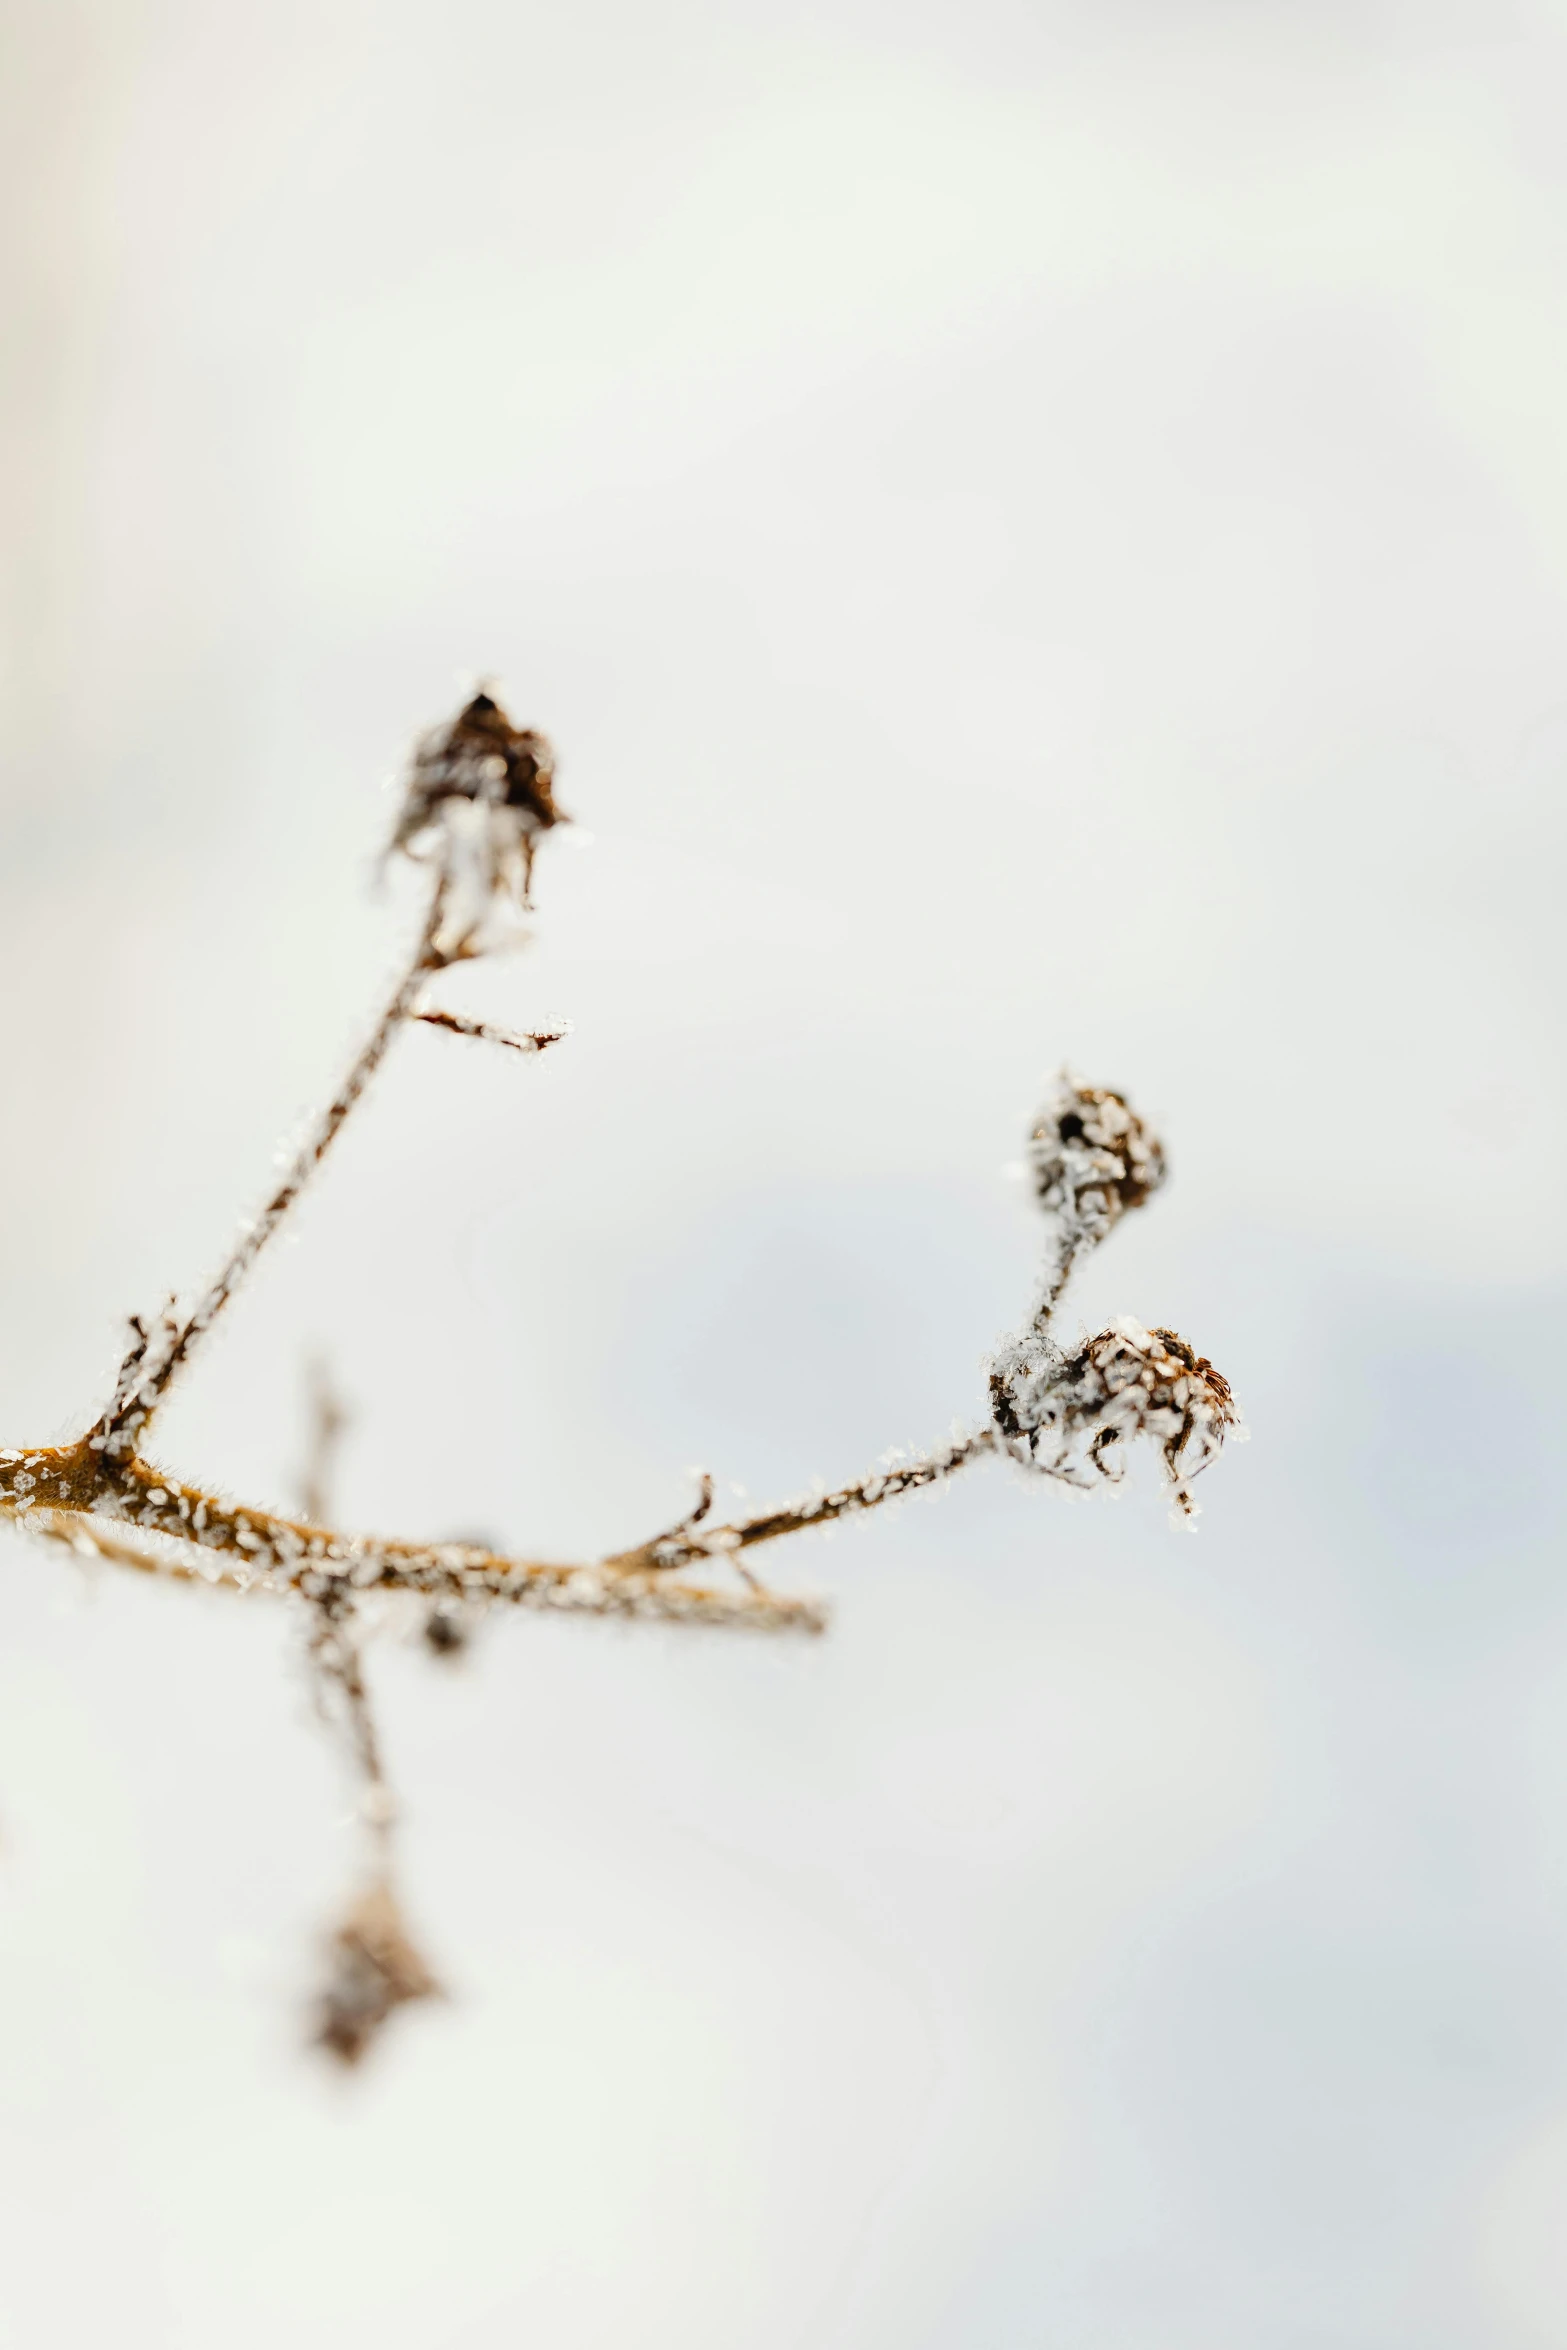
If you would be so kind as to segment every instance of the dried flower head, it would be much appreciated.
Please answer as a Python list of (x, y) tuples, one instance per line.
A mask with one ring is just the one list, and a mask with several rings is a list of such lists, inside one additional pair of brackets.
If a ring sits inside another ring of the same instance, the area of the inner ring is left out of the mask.
[(384, 1880), (376, 1880), (358, 1900), (332, 1939), (332, 1973), (319, 2005), (316, 2042), (347, 2067), (358, 2064), (395, 2008), (441, 1994), (440, 1987), (410, 1940), (394, 1892)]
[(1079, 1489), (1091, 1489), (1099, 1479), (1118, 1483), (1125, 1472), (1125, 1445), (1139, 1436), (1153, 1441), (1181, 1517), (1195, 1516), (1190, 1481), (1217, 1456), (1228, 1433), (1245, 1434), (1228, 1382), (1175, 1331), (1145, 1329), (1131, 1317), (1123, 1317), (1070, 1355), (1037, 1331), (1011, 1340), (989, 1369), (993, 1418), (1014, 1456)]
[(473, 942), (494, 910), (529, 907), (533, 859), (540, 836), (567, 819), (553, 801), (554, 752), (547, 738), (535, 730), (517, 727), (489, 692), (474, 695), (453, 720), (421, 738), (408, 772), (391, 848), (442, 868), (449, 894), (447, 944)]
[(1144, 1204), (1164, 1181), (1166, 1169), (1163, 1147), (1118, 1091), (1083, 1085), (1064, 1075), (1056, 1091), (1043, 1107), (1028, 1138), (1029, 1169), (1041, 1204), (1076, 1234), (1080, 1245), (1100, 1242), (1123, 1213)]

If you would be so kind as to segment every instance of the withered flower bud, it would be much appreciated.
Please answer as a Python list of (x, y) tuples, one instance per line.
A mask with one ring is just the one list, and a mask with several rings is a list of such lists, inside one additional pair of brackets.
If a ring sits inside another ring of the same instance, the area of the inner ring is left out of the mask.
[(384, 1881), (377, 1881), (361, 1896), (332, 1939), (332, 1974), (319, 2004), (316, 2042), (348, 2068), (359, 2063), (395, 2008), (440, 1994), (440, 1987), (409, 1938), (394, 1892)]
[(480, 692), (449, 722), (422, 737), (410, 766), (391, 848), (443, 869), (449, 897), (448, 942), (475, 938), (496, 906), (529, 907), (533, 858), (541, 835), (568, 819), (553, 801), (554, 751), (544, 734), (516, 726), (490, 693)]
[(1124, 1473), (1126, 1443), (1141, 1436), (1155, 1444), (1179, 1515), (1195, 1516), (1190, 1481), (1217, 1457), (1228, 1434), (1245, 1435), (1228, 1382), (1178, 1334), (1165, 1328), (1151, 1331), (1125, 1316), (1069, 1356), (1046, 1336), (1031, 1332), (1008, 1343), (991, 1364), (990, 1379), (993, 1419), (1015, 1457), (1078, 1489), (1092, 1489), (1098, 1479), (1117, 1484)]
[(422, 1636), (431, 1653), (443, 1659), (454, 1659), (469, 1648), (471, 1640), (471, 1623), (459, 1604), (445, 1599), (435, 1603), (426, 1614), (422, 1628)]
[(1116, 1090), (1087, 1086), (1065, 1077), (1040, 1112), (1028, 1141), (1028, 1163), (1036, 1194), (1046, 1210), (1059, 1217), (1078, 1245), (1100, 1242), (1123, 1213), (1144, 1204), (1163, 1182), (1167, 1168), (1162, 1145)]

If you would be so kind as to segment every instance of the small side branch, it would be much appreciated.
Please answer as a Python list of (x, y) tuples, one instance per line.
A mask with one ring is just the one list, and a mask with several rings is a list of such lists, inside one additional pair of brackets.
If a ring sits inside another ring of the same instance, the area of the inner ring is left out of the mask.
[(334, 1473), (342, 1441), (353, 1417), (334, 1385), (324, 1362), (318, 1358), (310, 1364), (309, 1416), (310, 1420), (309, 1446), (299, 1485), (299, 1496), (305, 1518), (321, 1524), (333, 1514)]
[(526, 1055), (541, 1052), (570, 1033), (570, 1023), (547, 1029), (524, 1032), (516, 1032), (476, 1019), (443, 1010), (412, 1011), (408, 1016), (411, 1020), (445, 1030), (454, 1034), (496, 1044)]
[(810, 1495), (782, 1509), (763, 1513), (718, 1530), (707, 1538), (714, 1548), (745, 1548), (870, 1510), (946, 1480), (961, 1468), (998, 1450), (997, 1433), (989, 1429), (966, 1433), (938, 1451), (901, 1461), (895, 1460), (865, 1478), (818, 1495)]
[(370, 1704), (355, 1620), (354, 1592), (343, 1578), (321, 1579), (320, 1588), (310, 1594), (309, 1652), (322, 1716), (340, 1737), (360, 1784), (362, 1816), (380, 1846), (388, 1846), (397, 1817), (384, 1767), (379, 1737)]
[(321, 1713), (342, 1741), (360, 1786), (360, 1815), (370, 1842), (370, 1866), (366, 1880), (330, 1939), (328, 1976), (317, 2005), (314, 2043), (347, 2067), (359, 2063), (398, 2007), (440, 1995), (440, 1985), (409, 1936), (393, 1875), (396, 1815), (366, 1681), (351, 1589), (342, 1578), (331, 1578), (312, 1593), (309, 1650)]
[(1095, 1244), (1093, 1236), (1070, 1224), (1056, 1237), (1053, 1254), (1046, 1263), (1030, 1324), (1031, 1329), (1041, 1337), (1048, 1333), (1056, 1309), (1070, 1281), (1080, 1256)]
[(701, 1559), (738, 1558), (745, 1549), (868, 1511), (945, 1480), (970, 1462), (1002, 1448), (995, 1429), (970, 1432), (933, 1452), (889, 1461), (865, 1477), (839, 1487), (804, 1496), (794, 1503), (710, 1529), (700, 1525), (710, 1499), (710, 1480), (705, 1480), (703, 1502), (692, 1516), (651, 1543), (605, 1562), (611, 1568), (659, 1573), (675, 1570)]

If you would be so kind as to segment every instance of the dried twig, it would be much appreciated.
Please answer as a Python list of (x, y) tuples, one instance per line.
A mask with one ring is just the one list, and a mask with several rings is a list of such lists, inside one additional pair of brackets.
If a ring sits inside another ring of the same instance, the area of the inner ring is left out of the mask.
[(990, 1368), (991, 1420), (923, 1454), (890, 1456), (863, 1478), (724, 1524), (712, 1525), (713, 1480), (703, 1475), (694, 1509), (662, 1533), (591, 1563), (514, 1557), (474, 1542), (423, 1543), (340, 1531), (331, 1524), (330, 1471), (345, 1417), (318, 1374), (313, 1445), (299, 1518), (233, 1502), (157, 1467), (142, 1450), (164, 1397), (323, 1161), (403, 1025), (418, 1022), (535, 1055), (563, 1037), (563, 1027), (516, 1033), (419, 1002), (430, 977), (518, 938), (539, 839), (566, 818), (553, 801), (554, 757), (544, 736), (516, 726), (484, 692), (418, 746), (390, 847), (430, 868), (430, 897), (418, 941), (357, 1057), (258, 1216), (248, 1223), (214, 1280), (183, 1316), (171, 1300), (150, 1324), (138, 1317), (105, 1412), (75, 1443), (0, 1452), (0, 1514), (52, 1543), (148, 1574), (298, 1596), (309, 1609), (309, 1652), (319, 1698), (355, 1770), (370, 1848), (367, 1880), (333, 1938), (333, 1975), (316, 2022), (319, 2042), (345, 2062), (357, 2061), (392, 2011), (437, 1989), (403, 1924), (391, 1873), (395, 1815), (364, 1673), (359, 1606), (367, 1593), (413, 1593), (424, 1603), (431, 1647), (460, 1646), (465, 1613), (482, 1604), (775, 1632), (821, 1632), (827, 1619), (820, 1603), (766, 1589), (743, 1556), (757, 1546), (873, 1510), (998, 1454), (1065, 1484), (1090, 1487), (1119, 1478), (1130, 1441), (1149, 1439), (1181, 1517), (1192, 1516), (1191, 1480), (1240, 1427), (1228, 1384), (1178, 1334), (1123, 1320), (1068, 1353), (1053, 1336), (1053, 1317), (1074, 1265), (1165, 1180), (1164, 1150), (1118, 1092), (1063, 1080), (1034, 1125), (1029, 1155), (1052, 1240), (1041, 1289), (1027, 1325), (997, 1351)]
[(121, 1367), (113, 1400), (87, 1441), (111, 1459), (133, 1459), (173, 1381), (289, 1213), (364, 1092), (427, 978), (452, 959), (439, 942), (447, 912), (449, 886), (444, 873), (436, 883), (420, 941), (364, 1046), (260, 1213), (245, 1224), (228, 1259), (189, 1315), (180, 1322), (166, 1309), (154, 1334), (133, 1317), (134, 1342)]
[(332, 1499), (335, 1469), (342, 1441), (352, 1420), (349, 1410), (336, 1389), (324, 1362), (317, 1356), (309, 1366), (310, 1435), (306, 1461), (300, 1478), (299, 1493), (304, 1518), (320, 1524), (333, 1514)]
[(480, 1020), (442, 1010), (424, 1010), (409, 1014), (410, 1018), (458, 1035), (497, 1044), (523, 1054), (537, 1053), (562, 1040), (570, 1031), (567, 1025), (536, 1031), (514, 1032)]

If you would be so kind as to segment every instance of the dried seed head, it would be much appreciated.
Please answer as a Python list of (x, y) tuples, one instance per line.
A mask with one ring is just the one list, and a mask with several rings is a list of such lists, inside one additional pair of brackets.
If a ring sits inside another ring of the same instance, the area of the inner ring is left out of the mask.
[(1069, 1356), (1044, 1335), (1032, 1332), (1010, 1342), (990, 1365), (993, 1419), (1014, 1453), (1049, 1475), (1084, 1490), (1101, 1480), (1116, 1483), (1124, 1475), (1126, 1443), (1145, 1436), (1157, 1447), (1179, 1516), (1195, 1516), (1190, 1481), (1218, 1455), (1228, 1434), (1245, 1434), (1228, 1382), (1178, 1334), (1167, 1329), (1149, 1330), (1125, 1316)]
[(1045, 1209), (1059, 1218), (1078, 1246), (1101, 1241), (1124, 1212), (1142, 1205), (1161, 1186), (1167, 1170), (1162, 1146), (1116, 1090), (1084, 1086), (1064, 1075), (1055, 1093), (1042, 1108), (1028, 1140), (1029, 1165), (1036, 1193)]
[(315, 2042), (348, 2068), (361, 2060), (393, 2011), (402, 2005), (441, 1994), (440, 1987), (409, 1938), (394, 1891), (380, 1879), (360, 1897), (331, 1940), (332, 1972), (319, 2004)]
[(532, 862), (539, 837), (559, 823), (568, 821), (553, 799), (554, 753), (545, 735), (515, 725), (491, 694), (480, 691), (454, 718), (422, 737), (409, 768), (391, 848), (442, 868), (450, 897), (447, 949), (479, 940), (489, 915), (530, 905)]

